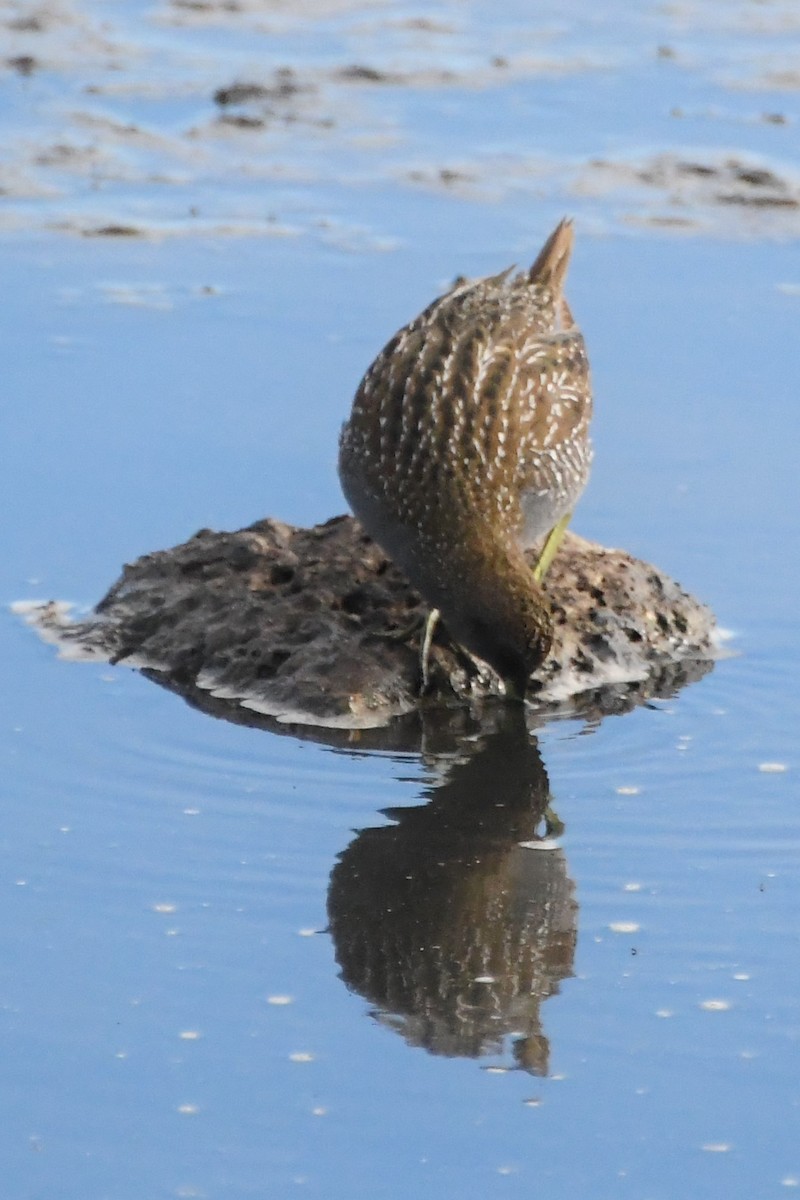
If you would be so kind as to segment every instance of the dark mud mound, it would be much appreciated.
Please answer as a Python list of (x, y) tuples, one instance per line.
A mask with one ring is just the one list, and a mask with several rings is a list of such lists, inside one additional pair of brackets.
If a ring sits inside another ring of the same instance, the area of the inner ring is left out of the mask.
[[(73, 618), (65, 604), (21, 604), (17, 609), (67, 656), (120, 662), (146, 671), (202, 708), (240, 707), (278, 723), (352, 729), (375, 727), (421, 706), (476, 705), (503, 694), (503, 684), (491, 670), (463, 654), (440, 626), (433, 644), (429, 694), (420, 699), (419, 628), (426, 611), (423, 600), (351, 517), (338, 517), (311, 529), (296, 528), (269, 518), (232, 534), (203, 530), (178, 547), (146, 555), (124, 568), (123, 574), (88, 617)], [(589, 715), (624, 709), (651, 695), (667, 694), (705, 672), (716, 655), (714, 615), (661, 571), (621, 551), (607, 549), (568, 533), (547, 579), (556, 625), (553, 650), (531, 681), (531, 706), (547, 714), (565, 710)]]

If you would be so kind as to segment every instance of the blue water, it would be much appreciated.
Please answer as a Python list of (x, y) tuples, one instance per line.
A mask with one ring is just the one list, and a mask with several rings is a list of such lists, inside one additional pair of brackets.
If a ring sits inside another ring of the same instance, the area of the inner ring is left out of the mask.
[[(275, 131), (280, 160), (309, 170), (290, 183), (248, 179), (242, 164), (269, 160), (269, 140), (190, 166), (183, 186), (58, 174), (59, 196), (8, 199), (0, 252), (4, 281), (0, 600), (53, 596), (90, 606), (135, 556), (179, 542), (202, 526), (234, 528), (268, 514), (307, 525), (344, 509), (334, 471), (336, 434), (361, 373), (388, 336), (455, 274), (486, 272), (530, 256), (563, 210), (579, 217), (569, 296), (588, 341), (597, 397), (596, 468), (575, 522), (578, 531), (651, 559), (713, 605), (737, 652), (687, 691), (588, 730), (573, 720), (546, 726), (536, 748), (486, 729), (455, 754), (431, 735), (425, 754), (341, 750), (208, 718), (128, 669), (62, 662), (7, 610), (0, 616), (3, 916), (0, 938), (0, 1158), (8, 1200), (139, 1200), (143, 1197), (520, 1197), (781, 1197), (800, 1185), (800, 1030), (798, 728), (797, 402), (800, 259), (792, 228), (768, 213), (687, 236), (627, 222), (646, 199), (574, 195), (560, 170), (487, 198), (409, 185), (392, 174), (402, 165), (560, 154), (564, 159), (717, 147), (787, 163), (796, 144), (797, 93), (728, 88), (726, 72), (751, 77), (767, 54), (790, 56), (798, 30), (786, 5), (706, 5), (683, 24), (647, 5), (618, 39), (625, 8), (540, 7), (552, 54), (582, 52), (607, 66), (494, 86), (373, 90), (354, 96), (362, 128), (400, 131), (384, 151), (352, 149), (353, 110), (328, 144), (304, 129)], [(397, 6), (291, 21), (267, 34), (156, 25), (150, 7), (121, 2), (104, 10), (113, 32), (158, 51), (159, 78), (192, 84), (189, 97), (103, 99), (118, 115), (183, 138), (189, 123), (213, 116), (210, 91), (269, 62), (344, 64), (416, 53), (411, 35), (383, 31), (382, 21), (420, 13)], [(71, 106), (96, 104), (82, 86), (114, 77), (88, 62), (0, 78), (4, 136), (71, 137)], [(435, 10), (457, 28), (438, 56), (458, 68), (519, 46), (527, 10), (458, 5)], [(78, 214), (173, 223), (180, 237), (84, 239), (49, 227)], [(185, 207), (195, 198), (220, 222), (271, 210), (297, 230), (290, 238), (193, 229)], [(565, 827), (560, 851), (524, 850), (527, 815), (548, 800)], [(147, 76), (146, 63), (120, 53), (122, 80)], [(784, 15), (784, 28), (754, 36), (746, 23)], [(656, 59), (662, 42), (681, 52), (675, 62)], [(786, 126), (754, 119), (780, 107)], [(533, 961), (539, 990), (519, 985)]]

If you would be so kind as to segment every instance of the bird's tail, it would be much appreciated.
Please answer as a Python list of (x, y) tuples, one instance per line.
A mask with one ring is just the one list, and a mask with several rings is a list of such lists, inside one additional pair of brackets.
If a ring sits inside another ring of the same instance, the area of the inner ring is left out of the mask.
[(572, 220), (563, 219), (548, 238), (528, 274), (531, 283), (548, 286), (557, 295), (562, 291), (571, 255), (574, 238)]

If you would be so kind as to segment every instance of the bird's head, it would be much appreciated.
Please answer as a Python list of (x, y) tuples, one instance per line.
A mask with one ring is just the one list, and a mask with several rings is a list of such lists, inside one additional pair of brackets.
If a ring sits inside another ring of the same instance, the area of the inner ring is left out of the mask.
[(468, 650), (489, 664), (504, 680), (509, 698), (524, 700), (531, 675), (548, 654), (552, 643), (552, 612), (550, 602), (521, 553), (517, 551), (492, 562), (490, 571), (486, 563), (483, 570), (462, 578), (462, 585), (452, 604), (441, 604), (442, 615), (453, 637)]

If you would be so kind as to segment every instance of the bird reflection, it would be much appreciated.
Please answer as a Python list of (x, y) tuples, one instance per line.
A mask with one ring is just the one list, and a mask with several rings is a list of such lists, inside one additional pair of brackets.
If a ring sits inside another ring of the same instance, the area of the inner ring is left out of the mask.
[[(554, 825), (548, 779), (531, 729), (554, 715), (507, 705), (421, 707), (383, 728), (356, 730), (288, 725), (161, 672), (144, 671), (158, 683), (180, 694), (195, 708), (229, 721), (327, 745), (334, 753), (352, 756), (377, 752), (420, 757), (430, 772), (422, 807), (383, 810), (391, 825), (361, 830), (335, 863), (328, 896), (329, 923), (342, 980), (371, 1004), (374, 1018), (432, 1054), (474, 1057), (510, 1053), (511, 1065), (537, 1075), (549, 1072), (549, 1043), (541, 1025), (540, 1006), (573, 971), (578, 911), (563, 852), (553, 842)], [(596, 690), (570, 703), (569, 714), (582, 716), (587, 732), (605, 718), (674, 694), (712, 668), (709, 662), (678, 662), (642, 681)]]
[(425, 786), (425, 806), (383, 810), (391, 825), (361, 830), (339, 858), (332, 873), (328, 898), (329, 924), (343, 981), (372, 1004), (375, 1018), (400, 1033), (407, 1042), (439, 1055), (475, 1057), (502, 1053), (509, 1042), (514, 1064), (538, 1076), (548, 1072), (549, 1044), (541, 1025), (540, 1006), (572, 972), (576, 940), (577, 906), (564, 855), (553, 837), (555, 829), (548, 779), (537, 747), (517, 707), (500, 706), (494, 726), (445, 762), (436, 757), (440, 777)]

